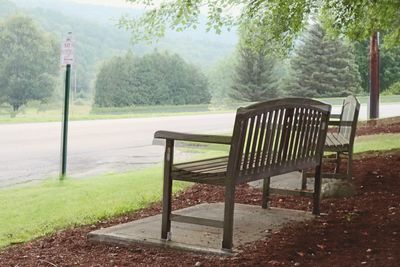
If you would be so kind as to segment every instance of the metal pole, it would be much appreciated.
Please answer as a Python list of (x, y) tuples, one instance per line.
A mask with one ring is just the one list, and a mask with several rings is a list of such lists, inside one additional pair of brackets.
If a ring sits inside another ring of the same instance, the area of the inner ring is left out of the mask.
[(75, 64), (74, 71), (74, 98), (72, 99), (76, 100), (77, 98), (77, 69)]
[(379, 94), (380, 90), (379, 73), (379, 52), (378, 33), (374, 32), (371, 37), (370, 42), (370, 88), (369, 111), (369, 119), (374, 119), (379, 118)]
[(62, 162), (60, 180), (63, 180), (66, 174), (67, 162), (67, 148), (68, 130), (68, 126), (69, 104), (69, 100), (70, 84), (70, 80), (71, 66), (69, 63), (66, 67), (65, 91), (64, 114), (62, 132)]

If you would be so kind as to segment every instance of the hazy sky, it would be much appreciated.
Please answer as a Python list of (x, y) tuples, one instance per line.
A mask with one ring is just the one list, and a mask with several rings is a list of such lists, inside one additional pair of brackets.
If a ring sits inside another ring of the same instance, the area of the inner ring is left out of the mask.
[[(71, 1), (81, 3), (91, 4), (109, 6), (119, 7), (132, 8), (146, 8), (146, 6), (144, 5), (133, 4), (124, 0), (69, 0)], [(231, 14), (236, 15), (236, 16), (240, 15), (240, 10), (239, 6), (234, 8), (229, 8), (228, 12)], [(201, 13), (207, 14), (207, 9), (208, 8), (204, 7), (200, 9)], [(160, 0), (154, 0), (153, 3), (158, 3), (163, 2)]]
[(133, 8), (136, 7), (132, 4), (127, 3), (127, 1), (123, 0), (70, 0), (72, 1), (80, 3), (96, 4), (101, 5), (110, 6), (125, 7), (129, 7)]

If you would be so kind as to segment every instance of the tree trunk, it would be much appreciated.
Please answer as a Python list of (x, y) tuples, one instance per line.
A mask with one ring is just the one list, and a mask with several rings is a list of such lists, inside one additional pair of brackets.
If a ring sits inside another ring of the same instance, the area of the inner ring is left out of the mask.
[(370, 98), (369, 115), (369, 119), (374, 119), (379, 118), (379, 93), (380, 89), (379, 74), (379, 54), (378, 33), (374, 32), (371, 37), (370, 44)]
[(12, 109), (13, 109), (10, 115), (12, 117), (10, 118), (15, 118), (17, 114), (20, 107), (20, 105), (18, 104), (12, 104)]

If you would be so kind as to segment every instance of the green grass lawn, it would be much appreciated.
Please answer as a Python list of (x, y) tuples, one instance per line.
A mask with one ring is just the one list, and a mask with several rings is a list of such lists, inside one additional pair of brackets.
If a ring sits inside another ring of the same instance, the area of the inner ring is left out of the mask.
[(355, 142), (354, 151), (356, 153), (361, 153), (369, 151), (385, 151), (395, 149), (400, 149), (400, 134), (382, 134), (378, 135), (373, 135), (357, 137)]
[[(400, 102), (400, 95), (381, 95), (380, 98), (380, 103), (396, 103)], [(343, 98), (321, 98), (318, 100), (324, 101), (332, 105), (342, 105), (343, 101)], [(361, 104), (367, 104), (369, 100), (369, 97), (367, 96), (357, 96), (357, 98)]]
[[(166, 116), (183, 115), (204, 114), (230, 112), (235, 111), (237, 107), (249, 105), (249, 103), (231, 103), (227, 106), (214, 104), (215, 105), (200, 104), (202, 105), (188, 105), (178, 106), (174, 105), (158, 106), (146, 106), (115, 108), (92, 108), (89, 102), (70, 105), (70, 120), (85, 120), (108, 119), (134, 118), (139, 117), (155, 117)], [(50, 122), (61, 121), (62, 117), (62, 107), (61, 103), (57, 105), (55, 104), (43, 108), (39, 104), (35, 103), (23, 108), (20, 113), (12, 119), (8, 109), (0, 106), (0, 123), (13, 123), (36, 122)], [(400, 102), (400, 95), (394, 95), (386, 96), (382, 95), (380, 98), (380, 103), (391, 103)], [(333, 105), (341, 105), (344, 98), (321, 98), (320, 100), (327, 102)], [(363, 104), (368, 102), (368, 96), (359, 96), (358, 99)]]
[[(73, 226), (93, 223), (101, 219), (107, 218), (146, 207), (149, 203), (161, 200), (162, 180), (162, 169), (161, 164), (147, 169), (118, 174), (111, 174), (83, 179), (67, 179), (61, 182), (55, 179), (50, 179), (42, 183), (0, 190), (0, 249), (15, 243), (25, 242), (37, 237), (52, 233), (57, 230)], [(400, 148), (400, 134), (387, 134), (385, 135), (367, 136), (358, 138), (355, 147), (357, 153), (373, 150), (388, 150)], [(198, 152), (195, 158), (219, 156), (226, 154), (227, 146), (219, 145), (207, 146), (193, 146), (183, 149), (187, 151)], [(175, 191), (183, 189), (188, 184), (176, 183), (174, 187)]]
[[(10, 189), (4, 189), (0, 191), (0, 201), (1, 205), (0, 214), (0, 248), (15, 243), (27, 241), (33, 238), (51, 233), (56, 230), (72, 226), (93, 223), (100, 219), (125, 213), (129, 211), (140, 209), (152, 202), (160, 200), (161, 189), (162, 185), (161, 166), (157, 166), (149, 169), (120, 174), (111, 174), (85, 179), (67, 179), (61, 182), (54, 179), (39, 184)], [(183, 188), (183, 183), (178, 183), (173, 189), (178, 190)]]
[[(172, 106), (153, 106), (139, 107), (117, 108), (99, 108), (92, 110), (91, 104), (79, 105), (70, 104), (69, 120), (88, 120), (111, 119), (137, 118), (148, 117), (156, 117), (182, 115), (204, 114), (227, 112), (230, 110), (217, 110), (212, 108), (207, 105), (194, 105)], [(40, 111), (35, 107), (28, 107), (24, 108), (18, 113), (16, 117), (11, 118), (8, 111), (0, 108), (0, 123), (16, 123), (39, 122), (56, 122), (62, 120), (62, 106), (59, 105)]]

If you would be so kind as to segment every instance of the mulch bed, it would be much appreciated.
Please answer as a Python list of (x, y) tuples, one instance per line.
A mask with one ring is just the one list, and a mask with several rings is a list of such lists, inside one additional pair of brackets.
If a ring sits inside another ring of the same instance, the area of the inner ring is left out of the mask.
[[(155, 203), (145, 209), (116, 218), (99, 222), (96, 224), (60, 231), (50, 236), (35, 240), (29, 243), (14, 246), (0, 252), (0, 266), (366, 266), (400, 266), (400, 151), (386, 153), (360, 154), (354, 162), (354, 183), (359, 192), (353, 197), (341, 199), (323, 199), (321, 206), (322, 212), (328, 213), (309, 222), (291, 224), (267, 238), (247, 245), (241, 248), (242, 252), (232, 257), (222, 257), (198, 254), (141, 246), (134, 246), (129, 248), (88, 243), (86, 236), (92, 230), (138, 219), (161, 213), (161, 203)], [(176, 196), (173, 205), (174, 210), (205, 202), (223, 201), (223, 190), (219, 187), (196, 185)], [(272, 196), (271, 205), (277, 207), (306, 210), (311, 210), (310, 198)], [(244, 185), (237, 189), (237, 203), (261, 205), (261, 191)]]
[(394, 117), (390, 118), (377, 120), (365, 121), (359, 122), (356, 133), (358, 136), (365, 135), (381, 134), (386, 133), (399, 133), (400, 131), (400, 117)]

